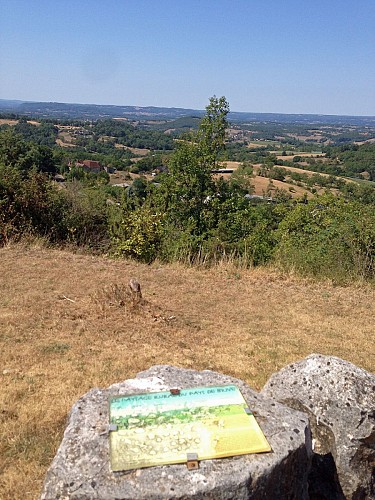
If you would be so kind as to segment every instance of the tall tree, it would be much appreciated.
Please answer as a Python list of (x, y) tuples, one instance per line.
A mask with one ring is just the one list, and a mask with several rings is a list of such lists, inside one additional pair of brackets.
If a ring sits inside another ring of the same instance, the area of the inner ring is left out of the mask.
[(212, 97), (206, 109), (207, 113), (202, 120), (198, 131), (184, 140), (180, 140), (174, 153), (170, 156), (168, 164), (169, 172), (161, 175), (162, 179), (158, 188), (150, 189), (149, 194), (137, 207), (131, 206), (131, 198), (125, 198), (120, 206), (112, 207), (110, 230), (113, 244), (119, 254), (128, 255), (149, 261), (155, 258), (162, 247), (167, 254), (183, 255), (184, 241), (196, 253), (202, 241), (206, 239), (213, 224), (215, 210), (214, 206), (219, 200), (216, 196), (218, 190), (212, 177), (211, 171), (217, 164), (219, 155), (225, 144), (226, 116), (229, 111), (229, 107), (224, 97), (219, 99)]
[(215, 194), (215, 184), (212, 178), (211, 170), (217, 167), (220, 152), (225, 148), (225, 139), (226, 129), (228, 125), (227, 118), (229, 107), (225, 97), (218, 98), (214, 95), (206, 109), (206, 114), (202, 119), (197, 133), (191, 135), (189, 140), (181, 141), (169, 162), (169, 175), (165, 176), (164, 184), (165, 194), (164, 198), (169, 220), (177, 227), (181, 229), (189, 229), (192, 234), (200, 235), (204, 233), (206, 229), (204, 221), (204, 211), (209, 209), (209, 202)]
[(219, 155), (225, 148), (226, 130), (228, 126), (227, 116), (229, 112), (229, 104), (224, 96), (220, 97), (212, 96), (210, 100), (209, 104), (206, 108), (206, 113), (200, 123), (197, 137), (202, 156), (211, 169), (216, 167), (217, 165)]

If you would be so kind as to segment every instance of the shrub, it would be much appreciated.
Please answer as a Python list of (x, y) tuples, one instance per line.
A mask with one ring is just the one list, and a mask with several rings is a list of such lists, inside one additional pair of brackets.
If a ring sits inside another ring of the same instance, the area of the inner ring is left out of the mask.
[(53, 241), (65, 239), (67, 230), (64, 226), (64, 216), (67, 206), (60, 194), (51, 183), (46, 175), (33, 171), (23, 174), (15, 168), (7, 167), (0, 167), (0, 243), (4, 244), (11, 238), (17, 238), (25, 234), (30, 234), (44, 236)]
[(113, 248), (115, 255), (134, 258), (146, 262), (150, 262), (155, 259), (158, 253), (162, 238), (162, 225), (163, 215), (145, 206), (140, 207), (134, 210), (129, 209), (125, 203), (120, 207), (113, 207), (109, 222), (109, 227)]
[(278, 242), (276, 253), (276, 261), (281, 268), (294, 269), (306, 275), (312, 275), (320, 278), (327, 277), (339, 282), (345, 282), (351, 279), (373, 279), (375, 271), (375, 217), (372, 210), (367, 207), (328, 195), (324, 195), (308, 202), (307, 204), (299, 204), (291, 210), (280, 224), (277, 232)]
[(60, 192), (66, 207), (63, 216), (63, 222), (66, 232), (65, 240), (78, 246), (85, 246), (96, 251), (104, 251), (109, 249), (110, 242), (108, 226), (107, 187), (89, 187), (75, 181), (71, 183), (68, 183), (65, 190)]

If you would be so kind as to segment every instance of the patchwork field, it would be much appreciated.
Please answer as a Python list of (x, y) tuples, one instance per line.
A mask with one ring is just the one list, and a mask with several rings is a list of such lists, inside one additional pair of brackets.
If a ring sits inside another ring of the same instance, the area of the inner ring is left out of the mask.
[[(375, 312), (375, 289), (357, 285), (350, 288), (333, 287), (331, 283), (315, 283), (267, 269), (245, 270), (223, 265), (210, 270), (153, 264), (147, 265), (46, 249), (41, 246), (8, 246), (0, 250), (1, 287), (0, 292), (0, 375), (1, 379), (0, 412), (0, 498), (16, 500), (37, 498), (46, 471), (61, 439), (69, 409), (76, 399), (93, 387), (103, 387), (132, 376), (154, 364), (167, 364), (198, 369), (212, 369), (243, 379), (256, 389), (260, 389), (274, 371), (313, 352), (336, 355), (371, 371), (375, 370), (373, 323)], [(144, 302), (134, 307), (126, 299), (127, 284), (133, 276), (141, 282)]]
[[(272, 180), (272, 187), (271, 192), (274, 192), (277, 188), (285, 191), (290, 194), (293, 198), (297, 198), (306, 194), (309, 199), (314, 196), (306, 187), (298, 186), (294, 183), (288, 182), (288, 178), (284, 181)], [(252, 179), (252, 183), (254, 187), (254, 194), (259, 195), (264, 195), (270, 187), (270, 179), (259, 175), (260, 169), (260, 164), (254, 164), (254, 176)], [(311, 170), (306, 170), (296, 167), (282, 166), (276, 167), (281, 168), (287, 171), (304, 174), (311, 176), (318, 173)], [(236, 170), (241, 166), (241, 162), (233, 161), (227, 161), (221, 167)], [(216, 174), (216, 178), (221, 177), (227, 180), (229, 180), (232, 174), (230, 173), (223, 174)], [(324, 173), (320, 173), (318, 174), (324, 177), (329, 177), (329, 175)], [(317, 192), (324, 192), (324, 188), (317, 188)], [(336, 190), (331, 189), (332, 192), (336, 193)]]

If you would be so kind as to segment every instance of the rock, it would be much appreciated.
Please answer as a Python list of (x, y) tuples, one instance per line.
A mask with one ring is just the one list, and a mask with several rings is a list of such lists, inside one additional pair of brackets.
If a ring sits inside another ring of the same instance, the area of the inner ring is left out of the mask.
[[(310, 430), (307, 416), (300, 412), (286, 407), (269, 398), (256, 393), (242, 381), (211, 371), (196, 371), (176, 368), (171, 366), (155, 366), (131, 379), (102, 390), (95, 388), (85, 395), (73, 406), (62, 442), (46, 477), (41, 500), (61, 499), (104, 499), (204, 499), (295, 499), (302, 500), (308, 498), (308, 477), (311, 461), (311, 447)], [(110, 469), (108, 439), (105, 430), (108, 420), (108, 396), (191, 387), (230, 384), (238, 385), (273, 449), (271, 453), (245, 455), (239, 457), (202, 461), (198, 470), (189, 471), (184, 464), (152, 467), (133, 471), (113, 473)]]
[[(299, 362), (289, 365), (271, 377), (261, 392), (265, 396), (270, 397), (292, 408), (300, 410), (309, 414), (313, 437), (313, 448), (317, 455), (313, 458), (321, 464), (332, 455), (337, 469), (338, 479), (345, 497), (357, 500), (375, 498), (375, 376), (350, 363), (335, 357), (314, 354)], [(341, 498), (329, 496), (321, 498)]]

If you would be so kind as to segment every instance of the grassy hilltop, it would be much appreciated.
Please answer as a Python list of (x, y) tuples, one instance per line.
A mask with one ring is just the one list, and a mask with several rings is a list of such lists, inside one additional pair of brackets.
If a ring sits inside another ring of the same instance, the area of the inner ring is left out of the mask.
[[(77, 398), (93, 387), (103, 387), (130, 377), (154, 364), (170, 364), (188, 368), (216, 370), (242, 379), (258, 390), (274, 371), (313, 352), (336, 355), (370, 371), (375, 371), (375, 361), (372, 324), (375, 311), (375, 290), (370, 286), (339, 287), (327, 282), (319, 283), (264, 268), (245, 270), (225, 264), (207, 270), (155, 263), (149, 265), (123, 260), (115, 260), (48, 249), (41, 246), (8, 245), (0, 249), (2, 285), (0, 291), (1, 398), (0, 498), (37, 498), (46, 471), (62, 437), (68, 411)], [(135, 276), (142, 285), (144, 302), (134, 308), (126, 297), (127, 283)]]

